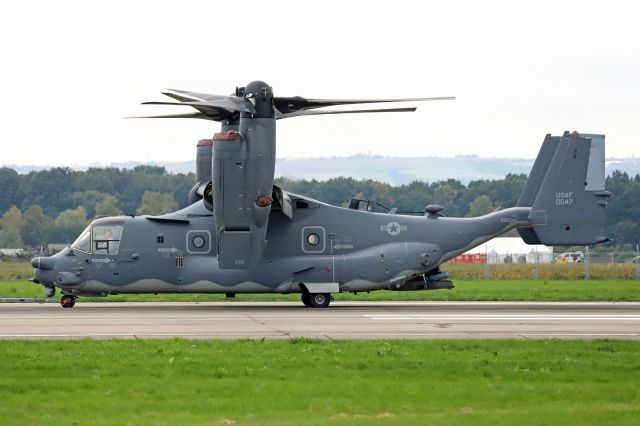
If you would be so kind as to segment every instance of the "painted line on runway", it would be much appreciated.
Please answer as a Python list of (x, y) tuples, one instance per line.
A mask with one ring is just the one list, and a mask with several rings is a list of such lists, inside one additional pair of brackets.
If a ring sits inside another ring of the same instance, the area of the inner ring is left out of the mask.
[(7, 322), (17, 322), (24, 323), (27, 318), (29, 321), (38, 320), (64, 321), (69, 320), (77, 321), (81, 320), (86, 321), (102, 321), (106, 320), (119, 322), (138, 321), (142, 321), (146, 322), (150, 321), (166, 323), (193, 321), (254, 321), (255, 319), (264, 320), (321, 320), (330, 319), (334, 320), (355, 319), (362, 319), (362, 314), (330, 316), (315, 315), (303, 316), (291, 316), (283, 315), (278, 317), (261, 315), (249, 317), (250, 313), (245, 315), (233, 316), (191, 316), (187, 317), (181, 316), (165, 316), (161, 317), (144, 315), (136, 316), (126, 316), (103, 314), (101, 315), (79, 316), (63, 313), (59, 315), (40, 315), (28, 317), (22, 316), (5, 316), (0, 313), (0, 324)]
[[(232, 316), (211, 316), (207, 315), (186, 317), (180, 316), (167, 316), (163, 317), (142, 315), (138, 316), (123, 316), (101, 315), (92, 316), (61, 313), (60, 315), (39, 315), (27, 319), (31, 321), (36, 320), (59, 321), (71, 320), (76, 321), (80, 320), (94, 322), (101, 322), (107, 320), (111, 323), (127, 323), (132, 321), (144, 323), (152, 322), (165, 323), (174, 323), (198, 321), (215, 322), (242, 321), (250, 322), (256, 319), (265, 320), (287, 321), (304, 320), (322, 320), (329, 319), (333, 320), (366, 318), (370, 320), (380, 321), (389, 320), (513, 320), (578, 321), (640, 321), (640, 315), (632, 314), (613, 314), (609, 315), (601, 314), (569, 314), (565, 315), (559, 314), (428, 314), (363, 314), (328, 316), (317, 315), (301, 316), (283, 316), (278, 318), (264, 315), (249, 317), (244, 315)], [(0, 324), (9, 324), (17, 322), (25, 326), (25, 316), (0, 316)]]
[(511, 315), (507, 314), (503, 315), (499, 314), (464, 314), (440, 315), (418, 314), (414, 315), (400, 314), (375, 314), (371, 315), (362, 315), (371, 320), (499, 320), (521, 320), (530, 321), (534, 320), (557, 321), (640, 321), (640, 315), (558, 315)]

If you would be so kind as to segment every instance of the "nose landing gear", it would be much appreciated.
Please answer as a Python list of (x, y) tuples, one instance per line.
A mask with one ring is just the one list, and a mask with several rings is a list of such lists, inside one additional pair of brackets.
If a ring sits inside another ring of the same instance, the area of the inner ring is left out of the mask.
[(67, 295), (63, 295), (60, 300), (60, 305), (64, 308), (72, 308), (75, 304), (76, 297), (74, 296)]

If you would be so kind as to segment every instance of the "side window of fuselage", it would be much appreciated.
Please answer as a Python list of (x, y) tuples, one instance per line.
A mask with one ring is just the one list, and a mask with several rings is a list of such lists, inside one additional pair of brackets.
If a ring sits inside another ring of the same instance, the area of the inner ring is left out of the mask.
[(119, 225), (94, 225), (92, 230), (93, 250), (93, 254), (113, 255), (117, 255), (118, 251), (123, 227)]

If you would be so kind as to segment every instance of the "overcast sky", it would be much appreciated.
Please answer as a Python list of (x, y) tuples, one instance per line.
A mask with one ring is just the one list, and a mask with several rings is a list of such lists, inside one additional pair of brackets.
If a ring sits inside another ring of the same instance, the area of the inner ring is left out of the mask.
[(196, 140), (211, 136), (219, 128), (217, 123), (199, 120), (124, 120), (124, 116), (181, 112), (188, 109), (138, 105), (142, 101), (163, 100), (160, 90), (171, 88), (229, 95), (235, 87), (260, 78), (270, 84), (277, 95), (333, 98), (458, 96), (456, 101), (421, 103), (416, 113), (294, 118), (278, 122), (278, 157), (307, 157), (367, 153), (398, 156), (452, 156), (462, 154), (534, 158), (546, 133), (560, 134), (564, 130), (607, 134), (607, 157), (640, 155), (640, 6), (630, 1), (361, 1), (270, 2), (264, 1), (106, 1), (20, 1), (3, 2), (0, 8), (0, 43), (2, 47), (0, 120), (0, 164), (74, 165), (131, 161), (174, 161), (194, 158)]

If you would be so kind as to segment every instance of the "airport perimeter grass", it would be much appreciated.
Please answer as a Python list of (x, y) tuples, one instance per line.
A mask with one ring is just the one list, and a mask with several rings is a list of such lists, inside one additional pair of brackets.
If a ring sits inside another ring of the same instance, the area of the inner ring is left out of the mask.
[[(374, 300), (405, 301), (434, 300), (465, 301), (640, 301), (640, 281), (620, 280), (603, 280), (581, 281), (576, 280), (558, 281), (513, 280), (487, 281), (479, 280), (456, 280), (454, 290), (421, 291), (409, 292), (377, 291), (369, 293), (347, 294), (334, 294), (335, 301), (370, 301)], [(162, 294), (158, 295), (114, 295), (104, 298), (90, 298), (82, 297), (79, 301), (200, 301), (300, 301), (300, 295), (261, 294), (255, 295), (240, 294), (234, 299), (226, 299), (224, 295), (200, 294)], [(0, 280), (0, 297), (19, 298), (43, 298), (43, 287), (24, 280)]]
[(448, 424), (510, 424), (529, 425), (552, 424), (636, 424), (640, 416), (640, 341), (354, 341), (326, 342), (304, 339), (285, 341), (200, 341), (178, 340), (134, 341), (0, 341), (0, 424), (58, 425), (63, 424), (162, 424), (169, 425), (210, 424)]

